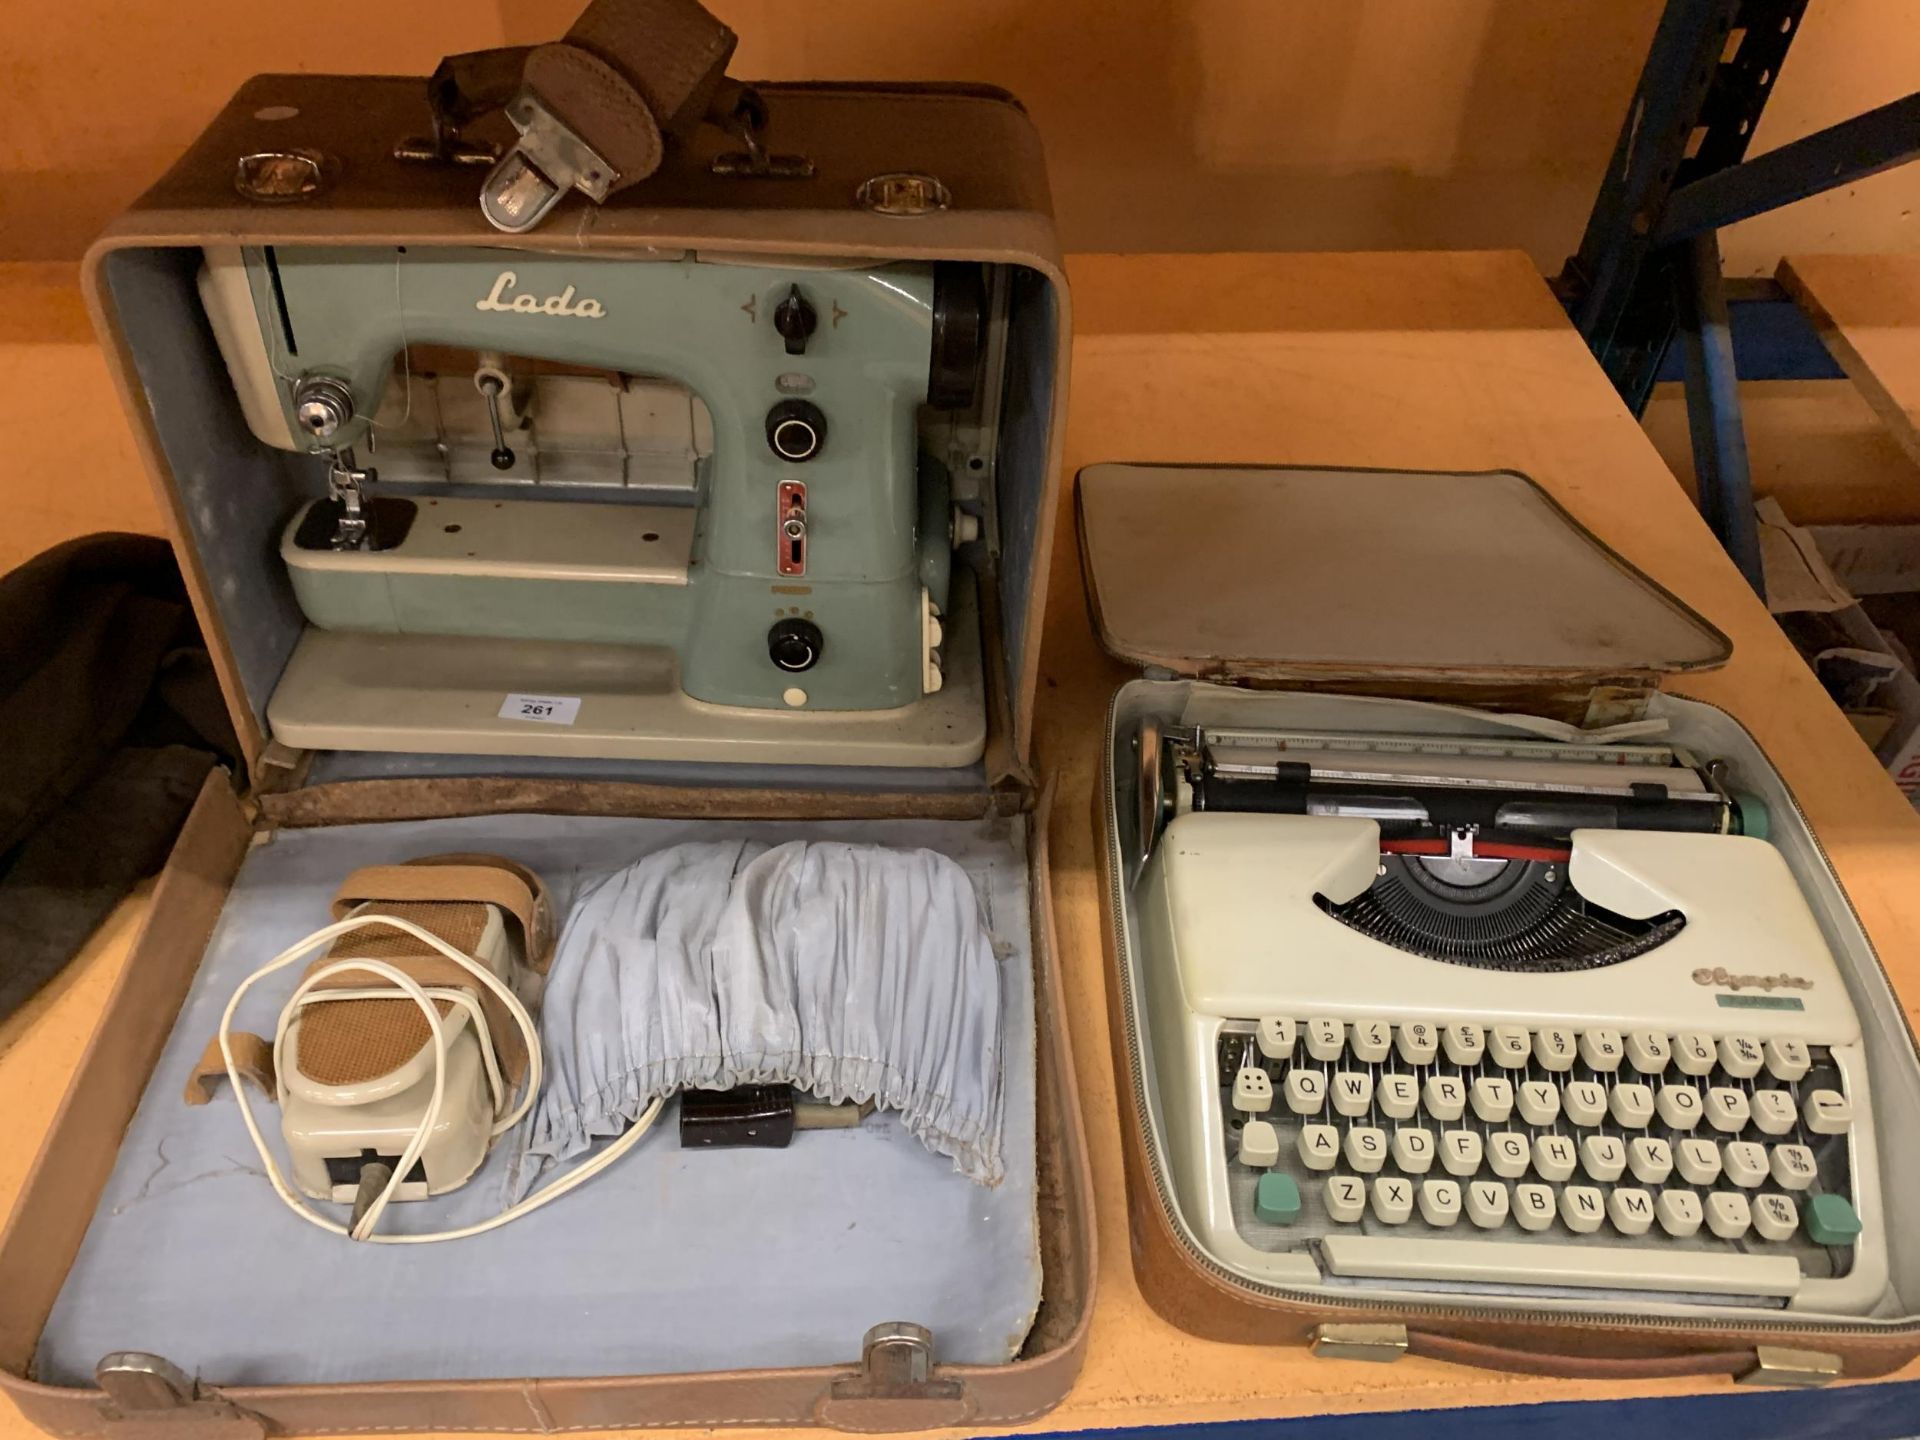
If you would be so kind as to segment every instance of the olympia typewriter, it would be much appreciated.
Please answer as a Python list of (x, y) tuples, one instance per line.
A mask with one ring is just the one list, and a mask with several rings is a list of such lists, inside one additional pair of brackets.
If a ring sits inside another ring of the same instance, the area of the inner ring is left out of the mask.
[(806, 1424), (871, 1431), (1015, 1423), (1055, 1404), (1078, 1371), (1092, 1298), (1090, 1185), (1066, 1048), (1029, 744), (1064, 404), (1067, 299), (1037, 133), (1017, 101), (982, 85), (746, 85), (724, 74), (736, 37), (692, 0), (597, 0), (559, 41), (451, 56), (432, 76), (259, 75), (89, 252), (83, 282), (142, 457), (149, 467), (247, 764), (202, 793), (0, 1253), (13, 1324), (0, 1344), (0, 1385), (35, 1424), (70, 1435), (159, 1422), (183, 1437), (433, 1429), (550, 1430)]
[[(1893, 1205), (1908, 1159), (1897, 1138), (1914, 1095), (1914, 1049), (1875, 960), (1794, 803), (1752, 740), (1721, 711), (1651, 691), (1649, 678), (1719, 663), (1725, 641), (1578, 529), (1523, 477), (1111, 466), (1080, 474), (1082, 540), (1096, 622), (1108, 648), (1148, 669), (1114, 698), (1105, 777), (1116, 1049), (1131, 1119), (1129, 1165), (1142, 1285), (1158, 1308), (1205, 1335), (1350, 1343), (1342, 1323), (1391, 1321), (1479, 1360), (1547, 1369), (1587, 1355), (1723, 1366), (1733, 1337), (1822, 1334), (1822, 1347), (1899, 1308), (1915, 1277)], [(1215, 596), (1172, 612), (1179, 576), (1126, 585), (1149, 535), (1162, 547), (1205, 546)], [(1262, 572), (1255, 542), (1223, 539), (1208, 515), (1292, 527), (1298, 564)], [(1425, 589), (1436, 555), (1451, 578), (1440, 604)]]

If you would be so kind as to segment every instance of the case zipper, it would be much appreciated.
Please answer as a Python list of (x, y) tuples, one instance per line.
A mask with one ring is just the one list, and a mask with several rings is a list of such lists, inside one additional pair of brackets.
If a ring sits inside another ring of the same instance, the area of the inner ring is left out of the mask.
[[(1916, 1333), (1920, 1324), (1881, 1327), (1816, 1320), (1789, 1321), (1742, 1316), (1736, 1325), (1724, 1318), (1594, 1316), (1582, 1313), (1577, 1320), (1588, 1328), (1630, 1332), (1650, 1330), (1706, 1331), (1731, 1328), (1793, 1334), (1882, 1337)], [(1249, 1279), (1219, 1264), (1190, 1238), (1175, 1209), (1161, 1158), (1151, 1143), (1143, 1147), (1159, 1207), (1179, 1245), (1194, 1264), (1224, 1284), (1267, 1299), (1318, 1309), (1344, 1308), (1321, 1292), (1273, 1286)], [(1566, 1325), (1574, 1318), (1567, 1312), (1540, 1309), (1468, 1308), (1411, 1301), (1367, 1301), (1367, 1307), (1400, 1316), (1438, 1320), (1481, 1320), (1496, 1318), (1526, 1324)], [(1130, 1085), (1137, 1122), (1144, 1127), (1148, 1109), (1139, 1027), (1133, 1000), (1131, 956), (1122, 956), (1124, 984), (1119, 987)], [(1859, 932), (1873, 961), (1891, 990), (1891, 982), (1871, 937), (1840, 880), (1823, 845), (1790, 786), (1776, 769), (1773, 773)], [(1104, 840), (1107, 849), (1106, 886), (1109, 917), (1117, 944), (1127, 934), (1117, 810), (1109, 793)], [(1098, 782), (1109, 789), (1115, 773), (1119, 690), (1108, 702)], [(1749, 730), (1731, 713), (1711, 702), (1691, 700), (1723, 715), (1765, 756)], [(1920, 1064), (1920, 1045), (1908, 1027), (1909, 1046)]]

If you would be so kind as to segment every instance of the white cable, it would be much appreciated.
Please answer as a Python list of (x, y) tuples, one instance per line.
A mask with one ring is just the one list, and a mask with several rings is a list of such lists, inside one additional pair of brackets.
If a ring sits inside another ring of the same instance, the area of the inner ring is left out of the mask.
[(305, 1221), (333, 1234), (380, 1244), (419, 1244), (464, 1238), (494, 1230), (564, 1195), (620, 1158), (649, 1131), (665, 1101), (657, 1096), (626, 1131), (597, 1156), (487, 1220), (454, 1230), (413, 1234), (373, 1234), (373, 1229), (427, 1145), (443, 1104), (448, 1036), (434, 996), (405, 972), (382, 960), (352, 957), (325, 965), (302, 981), (284, 1007), (275, 1033), (274, 1054), (277, 1078), (283, 1038), (290, 1021), (309, 1000), (309, 992), (322, 981), (345, 971), (365, 971), (382, 977), (422, 1011), (435, 1049), (433, 1087), (422, 1121), (402, 1153), (386, 1185), (352, 1229), (315, 1212), (290, 1188), (252, 1113), (231, 1044), (231, 1024), (241, 1000), (254, 984), (345, 934), (378, 925), (409, 934), (468, 971), (502, 1001), (524, 1037), (529, 1060), (527, 1083), (519, 1104), (493, 1127), (496, 1136), (522, 1119), (534, 1103), (544, 1068), (537, 1028), (525, 1006), (487, 966), (410, 921), (387, 915), (350, 916), (307, 936), (249, 975), (236, 989), (221, 1017), (217, 1038), (243, 1121), (277, 1196)]

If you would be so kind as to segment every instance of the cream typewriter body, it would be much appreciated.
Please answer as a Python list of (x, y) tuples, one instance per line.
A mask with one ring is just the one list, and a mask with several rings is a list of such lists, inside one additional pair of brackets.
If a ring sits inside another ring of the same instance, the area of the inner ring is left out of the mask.
[(1671, 747), (1159, 728), (1140, 729), (1140, 829), (1146, 851), (1134, 892), (1155, 1119), (1178, 1214), (1212, 1261), (1253, 1284), (1604, 1300), (1639, 1294), (1647, 1305), (1771, 1307), (1865, 1315), (1887, 1288), (1888, 1259), (1861, 1029), (1835, 961), (1754, 800), (1726, 792), (1721, 771)]

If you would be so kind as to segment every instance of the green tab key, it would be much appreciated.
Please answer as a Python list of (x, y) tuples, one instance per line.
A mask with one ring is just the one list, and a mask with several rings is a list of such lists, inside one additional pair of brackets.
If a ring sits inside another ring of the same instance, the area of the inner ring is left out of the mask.
[(1805, 1220), (1806, 1233), (1814, 1243), (1824, 1246), (1847, 1246), (1853, 1244), (1863, 1227), (1848, 1198), (1838, 1194), (1823, 1193), (1813, 1197), (1807, 1209)]
[(1299, 1217), (1302, 1203), (1297, 1183), (1292, 1176), (1282, 1173), (1270, 1172), (1261, 1176), (1256, 1189), (1255, 1210), (1257, 1218), (1270, 1224), (1290, 1224)]

